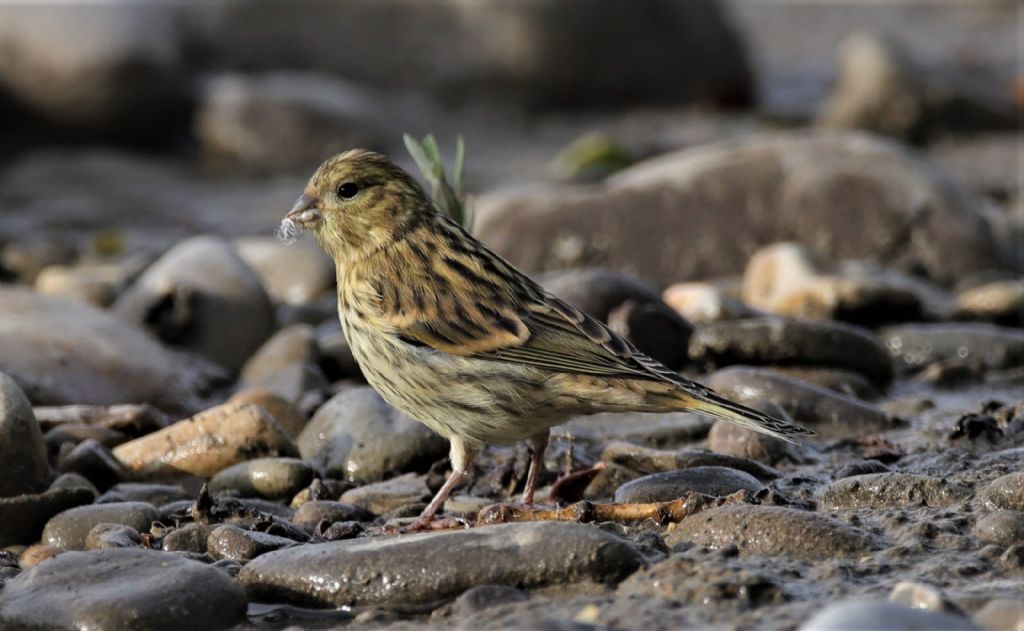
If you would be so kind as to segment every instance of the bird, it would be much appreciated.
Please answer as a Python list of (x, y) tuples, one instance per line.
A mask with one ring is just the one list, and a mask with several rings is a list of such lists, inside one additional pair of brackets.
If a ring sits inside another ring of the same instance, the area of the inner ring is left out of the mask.
[(526, 442), (532, 455), (521, 502), (532, 505), (551, 428), (577, 416), (601, 412), (693, 412), (728, 421), (790, 442), (814, 432), (726, 399), (657, 362), (597, 320), (551, 294), (444, 214), (411, 175), (380, 153), (357, 148), (328, 158), (315, 172), (281, 225), (309, 232), (336, 264), (339, 319), (353, 354), (367, 381), (387, 402), (449, 440), (451, 473), (410, 529), (427, 529), (451, 492), (466, 475), (476, 455), (487, 445)]

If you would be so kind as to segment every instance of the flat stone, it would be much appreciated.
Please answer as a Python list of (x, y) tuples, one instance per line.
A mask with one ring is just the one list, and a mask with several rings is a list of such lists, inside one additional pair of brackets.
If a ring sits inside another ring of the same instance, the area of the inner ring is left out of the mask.
[(40, 492), (46, 489), (49, 484), (49, 473), (46, 447), (38, 424), (29, 401), (13, 379), (0, 371), (0, 460), (3, 464), (3, 474), (0, 478), (0, 498)]
[(654, 449), (619, 441), (609, 443), (600, 456), (602, 461), (625, 466), (638, 471), (649, 472), (671, 471), (693, 467), (703, 466), (726, 467), (746, 472), (762, 482), (778, 478), (781, 474), (777, 469), (749, 459), (701, 450), (687, 449), (675, 451)]
[(214, 494), (229, 494), (246, 497), (256, 496), (271, 499), (289, 499), (313, 481), (314, 470), (304, 461), (294, 458), (259, 458), (231, 466), (217, 473), (209, 482), (209, 491)]
[(840, 393), (766, 369), (735, 366), (715, 371), (705, 382), (724, 397), (757, 409), (769, 410), (765, 406), (778, 405), (797, 422), (814, 431), (824, 438), (842, 438), (857, 437), (901, 428), (905, 425), (874, 405)]
[(988, 369), (1001, 369), (1017, 367), (1024, 364), (1024, 330), (984, 323), (959, 323), (902, 324), (886, 327), (880, 330), (879, 335), (892, 357), (902, 367), (912, 369), (943, 360), (973, 361)]
[(1024, 512), (1024, 472), (1015, 472), (1000, 477), (988, 484), (982, 492), (983, 500), (991, 507)]
[(432, 495), (422, 476), (410, 473), (383, 481), (374, 483), (346, 491), (340, 498), (341, 502), (352, 504), (368, 511), (376, 515), (382, 515), (406, 505), (428, 501)]
[(365, 509), (348, 503), (326, 500), (312, 500), (305, 502), (297, 509), (292, 517), (292, 522), (298, 525), (312, 527), (325, 520), (332, 523), (342, 521), (364, 521), (372, 518), (372, 514)]
[(233, 395), (226, 403), (233, 404), (254, 404), (264, 409), (277, 421), (290, 439), (296, 440), (307, 423), (307, 416), (291, 401), (269, 390), (261, 388), (247, 388)]
[(207, 363), (170, 351), (140, 330), (112, 315), (93, 307), (58, 297), (46, 296), (18, 288), (0, 288), (0, 369), (14, 379), (33, 403), (39, 405), (92, 404), (108, 405), (134, 401), (145, 401), (162, 409), (192, 411), (201, 404), (197, 393), (209, 385), (216, 373)]
[(666, 537), (666, 543), (670, 546), (686, 542), (714, 549), (735, 545), (743, 555), (781, 556), (812, 561), (834, 558), (847, 558), (859, 556), (875, 549), (876, 544), (870, 535), (832, 518), (813, 512), (781, 507), (746, 505), (726, 505), (699, 513), (683, 520)]
[[(373, 605), (386, 606), (410, 606), (427, 604), (454, 597), (477, 585), (509, 585), (526, 588), (588, 580), (613, 585), (642, 565), (640, 554), (625, 540), (587, 525), (549, 522), (498, 525), (448, 532), (405, 535), (397, 537), (359, 539), (301, 546), (266, 554), (247, 564), (238, 578), (253, 598), (280, 599), (317, 606)], [(524, 564), (523, 559), (544, 560)]]
[(256, 531), (248, 530), (229, 524), (217, 526), (210, 534), (207, 543), (207, 550), (215, 559), (225, 559), (239, 561), (248, 561), (268, 552), (295, 545), (295, 541), (287, 538)]
[(82, 506), (65, 511), (55, 516), (47, 522), (42, 533), (42, 541), (66, 550), (84, 550), (89, 531), (98, 524), (107, 523), (129, 526), (140, 532), (149, 532), (153, 522), (158, 520), (160, 514), (155, 507), (147, 503), (139, 502), (124, 502), (120, 503), (96, 504)]
[(623, 485), (615, 492), (614, 501), (618, 503), (646, 503), (670, 501), (682, 497), (691, 492), (715, 496), (725, 496), (741, 490), (756, 492), (765, 487), (755, 478), (746, 472), (719, 466), (698, 466), (685, 469), (648, 475)]
[(926, 629), (941, 629), (945, 631), (983, 631), (967, 619), (953, 614), (933, 612), (883, 600), (861, 598), (848, 600), (830, 605), (799, 627), (799, 631), (862, 631), (869, 629), (876, 631), (914, 631)]
[[(800, 447), (774, 437), (743, 427), (727, 421), (717, 420), (708, 434), (707, 447), (714, 452), (763, 463), (767, 465), (776, 465), (785, 462), (800, 461)], [(756, 406), (773, 413), (772, 405), (767, 406)], [(785, 416), (776, 412), (775, 416)]]
[(345, 389), (319, 408), (296, 441), (302, 457), (330, 476), (340, 476), (354, 481), (369, 482), (380, 480), (390, 473), (404, 472), (414, 467), (424, 470), (433, 462), (448, 453), (447, 441), (432, 432), (424, 425), (391, 407), (368, 385)]
[(158, 507), (180, 500), (191, 500), (195, 497), (184, 490), (181, 486), (166, 484), (128, 482), (117, 484), (108, 489), (102, 496), (97, 499), (97, 503), (122, 502), (146, 502)]
[(893, 372), (892, 360), (879, 339), (868, 330), (853, 325), (835, 322), (819, 322), (771, 317), (712, 323), (698, 327), (691, 338), (689, 352), (691, 359), (710, 369), (736, 363), (758, 365), (771, 364), (833, 367), (846, 369), (861, 373), (882, 387), (891, 380)]
[(28, 544), (39, 540), (45, 526), (52, 517), (74, 507), (91, 503), (95, 498), (95, 491), (85, 488), (52, 488), (42, 493), (22, 495), (8, 498), (0, 498), (0, 547), (17, 544)]
[(828, 485), (817, 494), (820, 506), (828, 510), (849, 509), (929, 506), (934, 507), (945, 507), (968, 499), (971, 495), (970, 490), (963, 486), (949, 482), (944, 479), (900, 472), (885, 472), (845, 477)]
[(67, 552), (29, 569), (7, 583), (0, 595), (0, 626), (17, 628), (100, 629), (107, 631), (173, 631), (186, 628), (223, 629), (243, 622), (246, 610), (245, 594), (235, 581), (225, 573), (207, 565), (177, 555), (142, 549), (111, 549), (86, 552)]
[(202, 476), (211, 476), (232, 465), (260, 456), (297, 456), (297, 450), (274, 419), (262, 409), (254, 405), (226, 405), (212, 408), (160, 430), (116, 447), (112, 452), (128, 469), (137, 474), (152, 477), (180, 475), (184, 473)]
[(974, 526), (973, 534), (982, 541), (1006, 546), (1024, 543), (1024, 512), (1007, 510), (999, 510), (980, 517)]

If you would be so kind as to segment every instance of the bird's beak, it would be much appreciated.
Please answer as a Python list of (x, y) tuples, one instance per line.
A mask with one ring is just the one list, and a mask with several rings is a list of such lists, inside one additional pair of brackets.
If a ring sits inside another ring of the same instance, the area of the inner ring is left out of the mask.
[(303, 193), (298, 199), (290, 211), (286, 214), (286, 219), (290, 220), (306, 228), (311, 226), (321, 220), (323, 217), (321, 212), (317, 205), (319, 201), (307, 193)]

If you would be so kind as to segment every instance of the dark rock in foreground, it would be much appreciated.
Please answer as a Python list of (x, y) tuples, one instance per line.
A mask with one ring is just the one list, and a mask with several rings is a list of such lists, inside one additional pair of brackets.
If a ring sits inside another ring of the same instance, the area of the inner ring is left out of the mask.
[(68, 552), (51, 559), (9, 580), (0, 595), (0, 629), (40, 628), (64, 630), (99, 629), (106, 631), (172, 631), (180, 629), (221, 629), (239, 623), (245, 615), (246, 603), (244, 593), (226, 573), (207, 565), (172, 554), (136, 549), (110, 549), (90, 552)]
[(625, 540), (587, 525), (549, 522), (496, 525), (453, 532), (416, 534), (387, 538), (360, 539), (302, 546), (265, 554), (247, 564), (238, 577), (252, 597), (259, 599), (282, 600), (321, 606), (370, 605), (401, 606), (432, 604), (455, 596), (476, 585), (489, 584), (528, 587), (587, 580), (615, 584), (643, 564), (639, 553)]

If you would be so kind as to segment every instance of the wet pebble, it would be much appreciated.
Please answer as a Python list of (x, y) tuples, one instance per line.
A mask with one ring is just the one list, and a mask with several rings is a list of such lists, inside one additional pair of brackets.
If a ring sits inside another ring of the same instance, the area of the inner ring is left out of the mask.
[(1000, 477), (994, 480), (986, 486), (982, 493), (983, 500), (991, 507), (1024, 512), (1024, 472), (1015, 472)]
[(933, 507), (944, 507), (970, 498), (972, 492), (966, 487), (943, 479), (902, 472), (885, 472), (845, 477), (828, 485), (817, 494), (819, 504), (828, 510), (849, 509), (928, 506)]
[(58, 459), (58, 468), (63, 472), (73, 472), (81, 475), (100, 488), (106, 488), (133, 477), (123, 465), (113, 454), (110, 449), (93, 439), (88, 439), (70, 449), (66, 449), (71, 446), (67, 444)]
[[(416, 534), (385, 538), (368, 538), (301, 546), (266, 554), (245, 565), (238, 579), (254, 597), (293, 601), (318, 606), (371, 605), (400, 606), (423, 605), (454, 597), (477, 585), (508, 585), (526, 588), (586, 580), (605, 583), (616, 583), (643, 564), (639, 553), (623, 539), (584, 524), (537, 522), (498, 525), (449, 532)], [(544, 562), (524, 563), (522, 559), (540, 559)]]
[(687, 449), (675, 451), (654, 449), (619, 441), (615, 441), (608, 444), (600, 456), (602, 461), (620, 465), (644, 472), (672, 471), (685, 468), (703, 466), (726, 467), (746, 472), (762, 482), (777, 478), (782, 474), (774, 468), (752, 460), (729, 455), (700, 450)]
[(957, 607), (950, 602), (938, 589), (923, 583), (905, 581), (899, 583), (892, 588), (889, 595), (889, 601), (906, 605), (918, 609), (936, 612), (960, 613)]
[(977, 522), (973, 530), (973, 534), (982, 541), (1006, 546), (1024, 543), (1024, 512), (1012, 510), (999, 510), (983, 516)]
[(140, 532), (148, 532), (153, 522), (158, 520), (159, 514), (156, 508), (150, 504), (141, 502), (124, 502), (122, 503), (96, 504), (77, 507), (63, 512), (50, 519), (45, 526), (42, 535), (42, 541), (66, 550), (79, 550), (84, 549), (89, 531), (98, 524), (107, 523), (129, 526)]
[(389, 473), (407, 471), (411, 468), (425, 468), (448, 452), (447, 441), (432, 432), (424, 425), (397, 411), (389, 405), (368, 385), (348, 389), (333, 397), (318, 410), (297, 440), (301, 456), (329, 476), (340, 476), (354, 481), (371, 482), (379, 480)]
[(209, 491), (213, 494), (228, 494), (245, 497), (262, 497), (270, 499), (289, 499), (312, 482), (314, 475), (313, 469), (304, 461), (294, 458), (259, 458), (231, 466), (217, 473), (209, 482)]
[(307, 324), (295, 324), (280, 330), (268, 339), (242, 367), (241, 376), (241, 388), (259, 388), (267, 390), (291, 402), (298, 402), (308, 390), (325, 388), (327, 383), (318, 366), (319, 352), (313, 328)]
[(770, 556), (783, 556), (814, 561), (830, 558), (856, 557), (877, 548), (874, 539), (865, 532), (818, 513), (782, 507), (743, 505), (724, 505), (686, 518), (666, 535), (666, 542), (671, 548), (684, 542), (715, 549), (734, 546), (743, 554)]
[(965, 617), (944, 613), (937, 613), (883, 600), (854, 599), (830, 605), (801, 626), (798, 631), (863, 631), (868, 628), (877, 631), (917, 631), (923, 629), (941, 629), (945, 631), (982, 631)]
[(178, 551), (200, 554), (207, 553), (208, 539), (215, 526), (196, 523), (187, 523), (168, 532), (162, 539), (161, 546), (164, 551)]
[(822, 366), (847, 369), (864, 375), (880, 387), (885, 385), (892, 379), (892, 362), (885, 348), (871, 332), (860, 327), (834, 322), (816, 322), (772, 317), (712, 323), (698, 327), (690, 339), (689, 355), (692, 360), (710, 369), (736, 363)]
[(238, 561), (248, 561), (268, 552), (295, 545), (295, 541), (288, 538), (245, 529), (229, 524), (217, 526), (210, 534), (207, 543), (207, 550), (214, 558)]
[(913, 369), (944, 360), (970, 361), (989, 369), (1001, 369), (1010, 368), (1024, 364), (1024, 330), (984, 323), (933, 323), (895, 325), (883, 328), (879, 334), (886, 347), (894, 359), (904, 368)]
[(347, 491), (341, 495), (340, 501), (360, 507), (376, 515), (383, 515), (412, 504), (417, 504), (429, 500), (432, 494), (426, 485), (423, 477), (410, 473), (383, 481), (370, 484)]
[(457, 616), (482, 611), (498, 605), (509, 603), (523, 602), (529, 599), (528, 594), (512, 586), (500, 585), (480, 585), (468, 589), (452, 602), (451, 609), (452, 614)]
[(698, 466), (685, 469), (648, 475), (623, 485), (615, 492), (614, 501), (618, 503), (646, 503), (670, 501), (682, 497), (691, 492), (715, 496), (725, 496), (741, 490), (756, 492), (764, 488), (758, 480), (749, 474), (739, 470), (718, 466)]
[(706, 380), (707, 384), (725, 397), (758, 409), (764, 409), (766, 405), (778, 405), (798, 423), (812, 429), (824, 438), (856, 437), (901, 428), (902, 424), (874, 405), (809, 383), (788, 377), (770, 370), (738, 366), (718, 370)]
[(841, 467), (835, 472), (834, 477), (837, 480), (854, 476), (879, 473), (890, 472), (891, 470), (888, 466), (881, 462), (876, 460), (863, 460), (863, 461), (847, 463)]
[(297, 509), (292, 517), (292, 522), (301, 526), (312, 527), (325, 520), (330, 522), (361, 521), (372, 519), (372, 514), (365, 509), (348, 503), (326, 500), (312, 500), (304, 503)]
[(40, 492), (46, 489), (50, 482), (46, 448), (40, 428), (28, 399), (12, 378), (0, 371), (0, 460), (3, 464), (3, 474), (0, 478), (0, 498)]
[(260, 456), (296, 456), (297, 451), (280, 426), (267, 412), (254, 405), (226, 405), (212, 408), (160, 430), (116, 447), (113, 454), (133, 473), (150, 476), (190, 474), (204, 476), (211, 476), (232, 465)]
[(39, 540), (44, 527), (51, 518), (71, 508), (91, 503), (96, 498), (95, 491), (85, 488), (66, 488), (53, 487), (39, 494), (26, 494), (8, 498), (0, 498), (0, 546), (30, 543)]
[(109, 549), (86, 552), (67, 552), (27, 570), (7, 583), (0, 595), (0, 626), (10, 625), (16, 628), (100, 629), (111, 631), (161, 630), (175, 628), (224, 629), (240, 623), (245, 617), (246, 598), (242, 589), (225, 573), (201, 563), (175, 555), (141, 549)]
[(40, 544), (32, 545), (25, 549), (19, 558), (19, 565), (24, 569), (28, 569), (35, 566), (44, 561), (65, 552), (65, 551), (49, 544), (44, 544)]
[(86, 536), (85, 543), (85, 549), (90, 550), (116, 548), (127, 548), (142, 547), (140, 534), (136, 529), (120, 524), (101, 523), (93, 527)]

